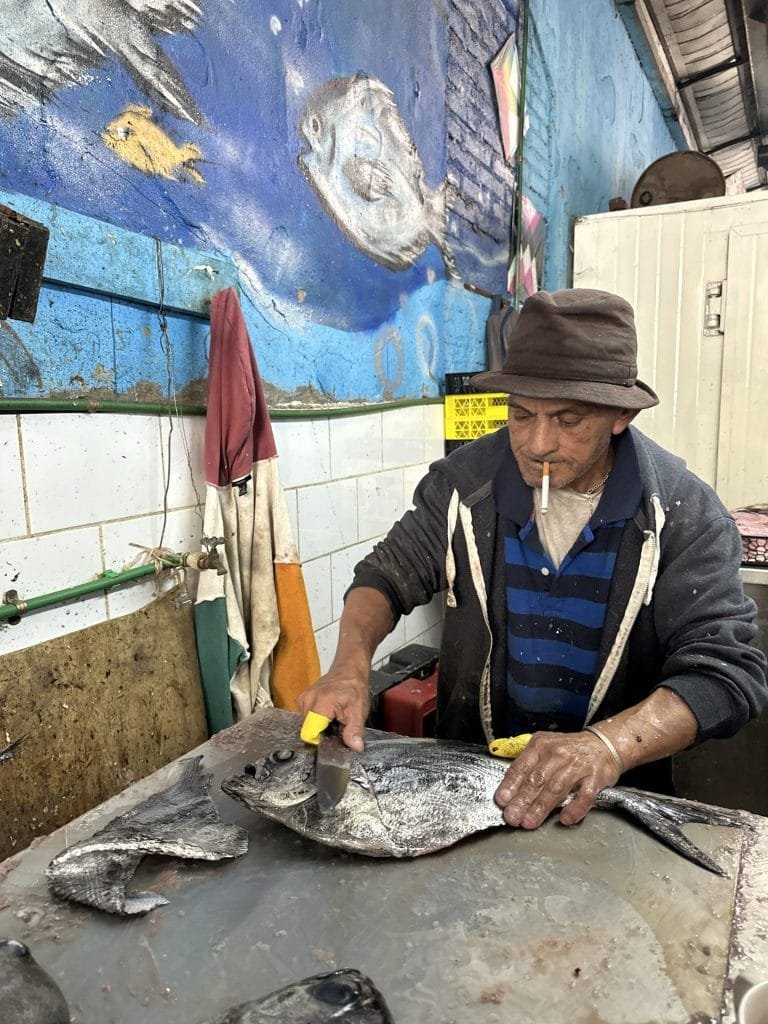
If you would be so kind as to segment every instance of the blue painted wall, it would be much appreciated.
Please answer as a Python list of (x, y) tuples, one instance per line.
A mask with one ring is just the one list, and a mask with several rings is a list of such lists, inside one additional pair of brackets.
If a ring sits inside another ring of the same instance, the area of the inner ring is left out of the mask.
[[(95, 310), (81, 280), (112, 225), (127, 229), (109, 263), (118, 275), (151, 274), (156, 237), (183, 263), (183, 249), (196, 250), (190, 260), (235, 264), (259, 365), (275, 401), (365, 401), (438, 394), (444, 373), (483, 368), (487, 300), (463, 289), (464, 281), (496, 293), (505, 288), (515, 181), (503, 158), (488, 63), (516, 24), (519, 0), (432, 0), (425, 4), (371, 0), (273, 0), (269, 7), (212, 0), (165, 5), (165, 15), (114, 0), (96, 0), (75, 10), (86, 21), (77, 47), (47, 4), (32, 0), (19, 27), (14, 54), (0, 52), (0, 182), (7, 204), (34, 215), (35, 205), (16, 193), (52, 204), (37, 207), (39, 219), (58, 223), (56, 264), (73, 263), (58, 275), (84, 292), (47, 284), (36, 325), (14, 324), (2, 334), (17, 356), (13, 372), (0, 370), (3, 396), (101, 393), (134, 398), (137, 391), (184, 394), (205, 376), (205, 319), (175, 345), (173, 380), (156, 348), (141, 342), (156, 330), (157, 315), (126, 311), (118, 289)], [(568, 284), (571, 219), (606, 208), (609, 196), (628, 193), (644, 166), (674, 147), (611, 0), (531, 0), (531, 45), (526, 179), (528, 192), (549, 223), (544, 283), (552, 288)], [(394, 270), (377, 258), (377, 243), (354, 231), (354, 212), (393, 201), (411, 202), (409, 219), (425, 230), (400, 246), (404, 267)], [(311, 181), (299, 165), (307, 128), (315, 124), (326, 152), (352, 157), (354, 194), (339, 191), (338, 177)], [(316, 91), (333, 78), (349, 83), (358, 69), (382, 84), (371, 93), (382, 102), (358, 109), (351, 85), (342, 86), (346, 108), (324, 107), (319, 118), (310, 117)], [(431, 209), (451, 180), (445, 236), (436, 236)], [(57, 51), (71, 55), (74, 65), (51, 63), (46, 81), (37, 76), (40, 54)], [(194, 280), (211, 291), (203, 270), (173, 278), (175, 288)], [(460, 278), (449, 276), (451, 255)], [(405, 185), (396, 174), (408, 167)], [(67, 210), (86, 217), (69, 221)]]
[(531, 125), (526, 142), (525, 190), (549, 223), (542, 286), (550, 290), (570, 286), (573, 218), (607, 210), (610, 198), (622, 196), (629, 201), (634, 185), (647, 166), (657, 158), (678, 149), (644, 73), (623, 22), (611, 0), (530, 0), (531, 24), (529, 68), (529, 116)]

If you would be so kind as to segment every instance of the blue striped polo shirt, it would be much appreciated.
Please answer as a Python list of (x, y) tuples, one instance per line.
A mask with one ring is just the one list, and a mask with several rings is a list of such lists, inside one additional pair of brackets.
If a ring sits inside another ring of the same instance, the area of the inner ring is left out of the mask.
[(496, 508), (505, 528), (505, 575), (507, 610), (507, 671), (506, 702), (508, 735), (543, 730), (574, 731), (582, 729), (595, 681), (598, 655), (616, 558), (625, 522), (635, 515), (643, 495), (637, 456), (629, 430), (614, 438), (614, 464), (598, 506), (560, 566), (556, 568), (543, 549), (537, 533), (531, 490), (522, 478), (511, 450), (507, 453), (494, 480), (493, 491)]

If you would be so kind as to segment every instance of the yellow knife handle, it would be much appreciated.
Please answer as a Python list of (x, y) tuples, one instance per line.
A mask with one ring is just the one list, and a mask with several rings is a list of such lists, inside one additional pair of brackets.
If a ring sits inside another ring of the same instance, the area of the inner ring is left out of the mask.
[(300, 737), (303, 742), (318, 746), (321, 734), (330, 726), (331, 719), (317, 713), (310, 711), (306, 715), (301, 728)]
[(526, 748), (532, 737), (532, 734), (521, 734), (513, 737), (497, 739), (493, 740), (489, 745), (489, 750), (491, 754), (502, 758), (513, 759), (519, 756)]

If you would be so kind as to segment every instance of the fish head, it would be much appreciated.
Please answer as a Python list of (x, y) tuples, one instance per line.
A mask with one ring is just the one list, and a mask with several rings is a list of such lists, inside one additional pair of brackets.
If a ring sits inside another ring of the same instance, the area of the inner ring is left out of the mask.
[(306, 146), (298, 154), (299, 165), (305, 175), (319, 190), (332, 187), (326, 177), (340, 174), (350, 161), (358, 159), (378, 160), (382, 151), (382, 137), (379, 124), (382, 102), (393, 106), (392, 93), (384, 84), (361, 72), (351, 76), (331, 79), (322, 85), (311, 95), (304, 108), (298, 126), (298, 132)]
[(299, 1024), (322, 1024), (333, 1021), (351, 1024), (391, 1024), (392, 1018), (381, 994), (367, 977), (355, 969), (343, 969), (327, 974), (317, 975), (287, 986), (265, 997), (258, 1002), (259, 1020), (268, 1017)]
[(126, 143), (139, 133), (142, 127), (152, 124), (152, 108), (133, 104), (128, 104), (121, 113), (108, 124), (104, 133), (110, 140), (114, 144)]
[(241, 801), (252, 809), (268, 813), (285, 812), (304, 803), (316, 795), (316, 751), (303, 746), (296, 748), (289, 747), (276, 750), (255, 763), (246, 765), (241, 775), (226, 779), (222, 783), (222, 789), (229, 795)]
[(69, 1024), (70, 1014), (63, 995), (54, 981), (38, 964), (25, 944), (16, 940), (4, 938), (0, 940), (0, 1019), (18, 1024)]

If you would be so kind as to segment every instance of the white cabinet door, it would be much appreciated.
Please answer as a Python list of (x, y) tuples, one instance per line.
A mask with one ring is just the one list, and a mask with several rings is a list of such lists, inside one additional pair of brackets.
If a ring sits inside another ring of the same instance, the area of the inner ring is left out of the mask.
[[(768, 498), (768, 281), (765, 245), (768, 240), (768, 198), (745, 196), (678, 204), (579, 218), (574, 229), (574, 286), (600, 288), (619, 293), (634, 305), (637, 323), (639, 376), (659, 393), (660, 405), (637, 416), (637, 426), (660, 444), (683, 457), (691, 469), (715, 488), (727, 507)], [(706, 300), (709, 282), (722, 282), (723, 299)], [(707, 331), (707, 310), (721, 315), (719, 331)]]
[(728, 263), (724, 318), (724, 348), (717, 464), (716, 489), (728, 508), (768, 501), (768, 223), (733, 228), (729, 234)]

